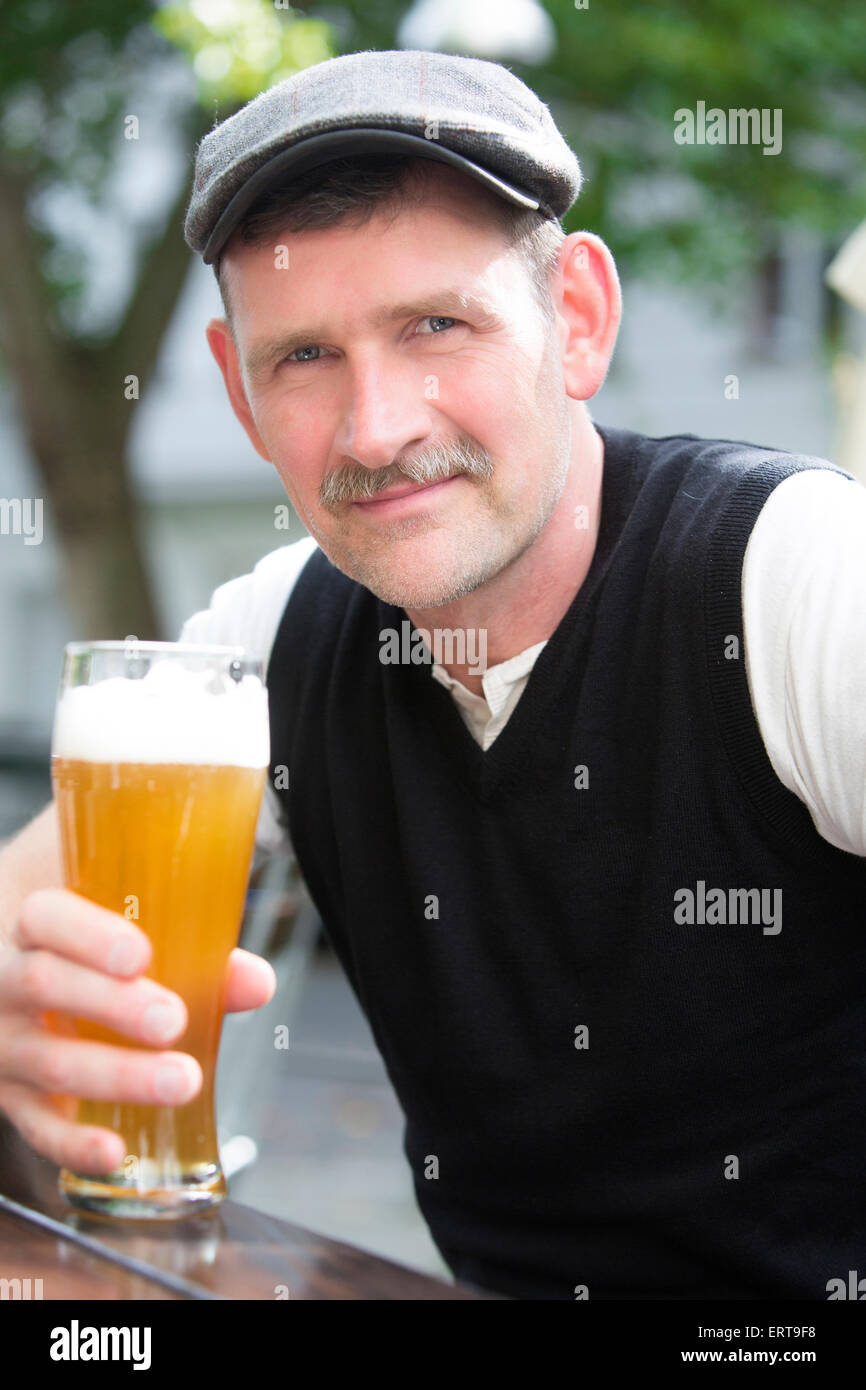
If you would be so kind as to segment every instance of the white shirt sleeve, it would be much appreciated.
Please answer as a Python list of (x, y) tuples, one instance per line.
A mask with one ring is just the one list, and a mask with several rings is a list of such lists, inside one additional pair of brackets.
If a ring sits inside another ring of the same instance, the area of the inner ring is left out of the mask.
[[(183, 625), (179, 641), (191, 643), (210, 643), (242, 646), (250, 655), (261, 659), (266, 670), (277, 630), (288, 598), (301, 571), (317, 547), (314, 538), (308, 537), (270, 553), (258, 562), (251, 573), (228, 581), (215, 590), (209, 607), (191, 616)], [(289, 842), (286, 831), (279, 821), (280, 803), (269, 781), (265, 789), (256, 834), (256, 851), (269, 852)]]
[(756, 718), (771, 763), (781, 782), (805, 803), (819, 834), (833, 846), (866, 857), (866, 488), (837, 474), (812, 470), (791, 475), (774, 489), (761, 511), (745, 551), (742, 579), (744, 641), (748, 681)]

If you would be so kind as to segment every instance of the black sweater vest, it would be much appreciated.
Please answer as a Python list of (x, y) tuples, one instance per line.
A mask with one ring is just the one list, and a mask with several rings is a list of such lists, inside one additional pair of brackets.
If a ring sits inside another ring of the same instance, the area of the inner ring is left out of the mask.
[(740, 577), (746, 542), (768, 494), (791, 472), (832, 464), (741, 444), (686, 436), (659, 440), (599, 426), (605, 445), (600, 531), (588, 577), (544, 649), (505, 729), (483, 753), (427, 664), (382, 664), (380, 633), (409, 621), (315, 553), (287, 603), (268, 668), (273, 768), (289, 768), (284, 818), (324, 927), (367, 1016), (406, 1117), (405, 1146), (421, 1211), (456, 1277), (513, 1296), (535, 1298), (826, 1298), (828, 1280), (866, 1273), (866, 860), (833, 848), (819, 836), (804, 805), (777, 780), (766, 754), (750, 702), (743, 647)]

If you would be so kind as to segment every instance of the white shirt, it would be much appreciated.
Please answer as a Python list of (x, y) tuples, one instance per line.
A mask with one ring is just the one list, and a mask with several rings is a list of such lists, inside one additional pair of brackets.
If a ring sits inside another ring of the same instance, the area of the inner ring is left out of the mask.
[[(748, 684), (759, 730), (772, 766), (781, 782), (805, 804), (820, 835), (836, 847), (866, 856), (866, 488), (837, 474), (815, 470), (793, 474), (777, 485), (762, 508), (747, 545), (742, 572), (743, 632)], [(181, 641), (238, 644), (267, 663), (284, 607), (297, 577), (317, 546), (310, 537), (267, 554), (250, 573), (217, 588), (209, 608), (190, 617), (182, 628)], [(540, 642), (483, 673), (484, 696), (475, 695), (434, 661), (431, 674), (450, 691), (469, 730), (484, 749), (491, 745), (513, 712), (544, 643)], [(258, 849), (272, 849), (285, 840), (276, 793), (267, 787), (257, 833)]]

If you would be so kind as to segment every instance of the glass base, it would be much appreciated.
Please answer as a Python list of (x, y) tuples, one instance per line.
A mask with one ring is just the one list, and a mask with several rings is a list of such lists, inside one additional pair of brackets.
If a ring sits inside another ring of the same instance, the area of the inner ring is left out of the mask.
[(92, 1215), (126, 1219), (159, 1220), (175, 1220), (195, 1216), (222, 1203), (227, 1195), (226, 1180), (218, 1164), (201, 1164), (179, 1175), (173, 1174), (169, 1183), (161, 1184), (153, 1178), (148, 1182), (144, 1173), (133, 1178), (121, 1171), (100, 1179), (62, 1169), (58, 1182), (59, 1191), (67, 1203), (76, 1210)]

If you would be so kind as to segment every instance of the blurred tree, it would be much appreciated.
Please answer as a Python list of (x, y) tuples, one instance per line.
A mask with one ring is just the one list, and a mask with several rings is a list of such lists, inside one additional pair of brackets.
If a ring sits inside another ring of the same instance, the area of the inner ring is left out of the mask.
[[(859, 221), (866, 206), (866, 9), (861, 0), (836, 0), (832, 7), (809, 0), (669, 0), (659, 5), (577, 10), (565, 0), (546, 0), (560, 33), (560, 44), (545, 76), (542, 95), (563, 110), (563, 120), (589, 176), (569, 225), (593, 224), (629, 266), (699, 282), (724, 302), (731, 269), (754, 267), (773, 256), (783, 226), (809, 227), (830, 241), (840, 239)], [(673, 138), (676, 111), (696, 109), (700, 101), (710, 108), (780, 112), (782, 146), (775, 155), (754, 144), (676, 144)]]
[[(0, 350), (61, 547), (68, 607), (81, 637), (159, 636), (159, 625), (141, 545), (128, 464), (129, 439), (138, 397), (145, 394), (192, 257), (181, 232), (195, 144), (213, 120), (215, 103), (224, 118), (261, 88), (332, 54), (327, 24), (264, 0), (200, 0), (161, 8), (151, 0), (81, 0), (64, 7), (47, 0), (4, 0), (0, 49)], [(180, 155), (174, 189), (143, 217), (125, 216), (123, 173), (143, 118), (159, 122), (168, 150)], [(129, 253), (128, 286), (111, 312), (99, 309), (109, 295), (92, 291), (121, 246)]]

